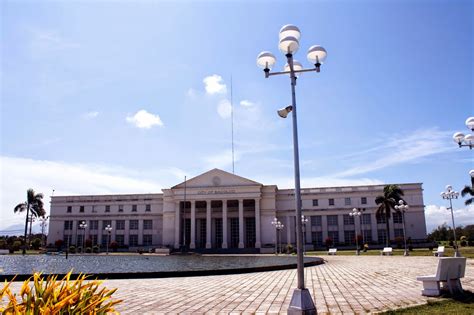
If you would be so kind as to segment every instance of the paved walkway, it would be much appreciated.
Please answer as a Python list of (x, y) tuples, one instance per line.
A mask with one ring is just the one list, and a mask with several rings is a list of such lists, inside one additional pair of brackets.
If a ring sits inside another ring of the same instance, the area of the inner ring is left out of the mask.
[[(234, 275), (178, 278), (118, 280), (106, 280), (105, 285), (109, 288), (119, 288), (114, 297), (125, 300), (116, 309), (124, 314), (149, 314), (178, 313), (197, 314), (201, 313), (264, 314), (286, 313), (293, 291), (296, 286), (296, 270), (285, 270), (268, 272)], [(416, 305), (426, 303), (428, 298), (421, 296), (422, 283), (415, 280), (416, 276), (435, 273), (437, 265), (437, 257), (409, 257), (397, 256), (393, 257), (369, 256), (326, 256), (327, 264), (306, 268), (306, 284), (315, 300), (317, 310), (319, 314), (360, 314)], [(474, 291), (474, 259), (469, 259), (465, 277), (462, 281), (464, 289)], [(19, 289), (20, 283), (15, 283), (12, 289)]]
[[(106, 280), (106, 286), (119, 288), (115, 296), (125, 300), (117, 309), (124, 314), (201, 313), (286, 313), (296, 281), (296, 270), (290, 270), (236, 275), (138, 280)], [(327, 264), (306, 268), (306, 284), (315, 300), (318, 314), (364, 313), (375, 312), (426, 303), (428, 298), (421, 296), (421, 282), (416, 281), (416, 276), (435, 273), (437, 264), (436, 257), (421, 257), (339, 256), (325, 257)], [(474, 260), (469, 258), (466, 273), (466, 278), (462, 281), (464, 288), (474, 291)]]

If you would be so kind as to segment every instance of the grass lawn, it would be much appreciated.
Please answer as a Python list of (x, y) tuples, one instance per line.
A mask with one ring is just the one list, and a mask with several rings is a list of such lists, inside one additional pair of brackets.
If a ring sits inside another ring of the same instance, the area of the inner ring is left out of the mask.
[[(408, 254), (411, 256), (433, 256), (433, 252), (428, 249), (424, 248), (425, 249), (415, 249)], [(470, 246), (471, 247), (460, 247), (460, 252), (463, 257), (474, 258), (474, 247)], [(360, 255), (367, 256), (380, 255), (380, 250), (369, 250), (366, 252), (360, 252)], [(327, 251), (307, 251), (305, 255), (323, 256), (327, 255)], [(355, 255), (355, 250), (338, 250), (336, 255)], [(454, 249), (445, 247), (445, 257), (454, 257)], [(398, 256), (403, 256), (404, 251), (403, 249), (399, 249), (393, 248), (393, 255)]]
[(463, 295), (458, 296), (438, 301), (430, 301), (425, 305), (385, 312), (383, 314), (397, 315), (400, 314), (474, 314), (474, 293), (469, 291), (465, 291)]

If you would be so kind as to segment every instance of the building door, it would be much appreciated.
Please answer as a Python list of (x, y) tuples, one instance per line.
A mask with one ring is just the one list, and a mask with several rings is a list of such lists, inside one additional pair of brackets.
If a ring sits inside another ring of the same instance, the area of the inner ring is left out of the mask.
[(214, 218), (215, 234), (214, 247), (217, 248), (221, 248), (223, 239), (222, 236), (222, 219), (220, 218), (216, 218), (215, 220)]
[(255, 246), (256, 238), (255, 223), (255, 219), (256, 218), (253, 217), (249, 218), (245, 218), (245, 247), (248, 248), (254, 248)]
[(230, 221), (230, 230), (231, 234), (230, 241), (230, 248), (238, 248), (239, 238), (239, 219), (237, 218), (231, 218)]

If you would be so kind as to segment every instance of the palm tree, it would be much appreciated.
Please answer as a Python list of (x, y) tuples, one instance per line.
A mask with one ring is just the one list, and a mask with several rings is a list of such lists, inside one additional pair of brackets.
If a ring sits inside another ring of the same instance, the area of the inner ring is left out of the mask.
[(466, 185), (461, 192), (462, 197), (466, 197), (464, 196), (469, 195), (472, 197), (465, 201), (465, 205), (467, 206), (472, 204), (473, 202), (474, 204), (474, 177), (471, 177), (471, 187)]
[(36, 194), (34, 190), (30, 188), (27, 191), (27, 200), (24, 202), (17, 205), (14, 209), (14, 213), (26, 211), (25, 230), (24, 234), (25, 246), (23, 246), (23, 255), (26, 251), (28, 224), (30, 214), (30, 210), (33, 216), (41, 217), (45, 215), (45, 211), (43, 207), (43, 194), (41, 193)]
[(386, 246), (389, 247), (390, 245), (390, 233), (389, 220), (391, 216), (391, 209), (395, 210), (395, 206), (404, 194), (403, 190), (397, 185), (386, 185), (383, 190), (383, 195), (376, 197), (375, 202), (379, 206), (376, 212), (376, 217), (385, 217), (387, 234), (386, 241)]

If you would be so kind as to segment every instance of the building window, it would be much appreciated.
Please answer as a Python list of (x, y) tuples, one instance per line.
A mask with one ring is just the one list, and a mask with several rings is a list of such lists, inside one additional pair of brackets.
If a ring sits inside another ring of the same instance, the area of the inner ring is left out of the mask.
[(92, 213), (96, 213), (97, 211), (96, 212), (96, 207), (94, 204), (92, 207)]
[(104, 228), (107, 227), (108, 225), (112, 226), (111, 220), (105, 220), (103, 221), (102, 222), (102, 230), (106, 229)]
[(336, 215), (328, 215), (327, 218), (327, 225), (330, 226), (338, 226), (338, 216)]
[(378, 224), (384, 224), (386, 223), (386, 219), (385, 214), (380, 214), (382, 215), (376, 215), (377, 223)]
[(132, 205), (132, 212), (137, 212), (137, 205)]
[(116, 230), (125, 230), (125, 220), (116, 220)]
[(376, 232), (378, 232), (378, 243), (381, 244), (385, 244), (387, 240), (387, 234), (385, 229), (380, 229)]
[(83, 213), (84, 211), (84, 206), (80, 206), (80, 211), (79, 212)]
[(311, 218), (311, 226), (322, 226), (322, 223), (321, 216), (313, 216), (309, 217)]
[(371, 215), (369, 214), (362, 214), (362, 224), (371, 224)]
[(367, 197), (361, 197), (361, 204), (366, 205), (367, 203)]
[(94, 235), (90, 235), (89, 237), (91, 241), (92, 245), (93, 246), (97, 245), (98, 241), (98, 235), (96, 234), (92, 234)]
[(152, 230), (153, 228), (153, 221), (151, 220), (145, 220), (143, 221), (144, 227), (143, 226), (144, 230)]
[(313, 244), (317, 246), (322, 246), (323, 244), (322, 233), (321, 231), (317, 232), (319, 231), (315, 232), (313, 232), (311, 233), (312, 239)]
[(395, 238), (399, 237), (403, 238), (403, 229), (394, 229), (394, 234)]
[(119, 212), (123, 212), (124, 208), (124, 206), (123, 205), (119, 205), (118, 213)]
[(369, 228), (369, 230), (363, 230), (363, 234), (364, 242), (367, 243), (372, 242), (372, 232)]
[(106, 205), (105, 208), (105, 212), (110, 212), (110, 205)]
[(351, 198), (345, 198), (345, 204), (346, 206), (351, 205)]
[(64, 221), (64, 230), (73, 230), (73, 221)]
[(98, 220), (93, 220), (89, 221), (89, 226), (90, 230), (98, 230)]
[(152, 235), (143, 235), (143, 245), (146, 246), (151, 246), (153, 242), (152, 239)]
[(63, 240), (64, 238), (64, 245), (68, 247), (70, 245), (72, 245), (72, 235), (64, 235)]
[(144, 211), (148, 212), (151, 212), (151, 205), (149, 204), (146, 205), (146, 210)]
[(319, 206), (318, 201), (318, 199), (313, 199), (312, 202), (313, 206)]
[(328, 238), (330, 238), (333, 242), (333, 246), (336, 246), (338, 244), (339, 240), (339, 232), (337, 231), (328, 231)]
[(344, 240), (346, 244), (351, 245), (355, 244), (355, 231), (350, 230), (348, 231), (344, 231)]
[(138, 235), (135, 235), (131, 234), (133, 235), (129, 235), (129, 246), (138, 246)]
[(102, 247), (106, 247), (108, 242), (110, 245), (111, 240), (110, 237), (112, 237), (108, 234), (103, 234), (101, 240), (101, 245)]
[(354, 225), (354, 217), (350, 215), (346, 214), (345, 213), (343, 217), (344, 219), (344, 225)]
[(335, 199), (331, 198), (329, 200), (329, 206), (334, 206), (335, 202), (334, 204), (334, 200)]
[(138, 220), (130, 220), (130, 225), (129, 229), (132, 230), (138, 230)]
[(394, 213), (393, 214), (393, 222), (396, 223), (403, 223), (402, 213), (400, 212), (396, 212)]
[(121, 247), (125, 245), (124, 243), (124, 239), (125, 239), (124, 235), (116, 235), (115, 238), (116, 243), (117, 241), (117, 245)]
[(72, 211), (72, 206), (68, 206), (67, 209), (67, 213), (71, 213)]

